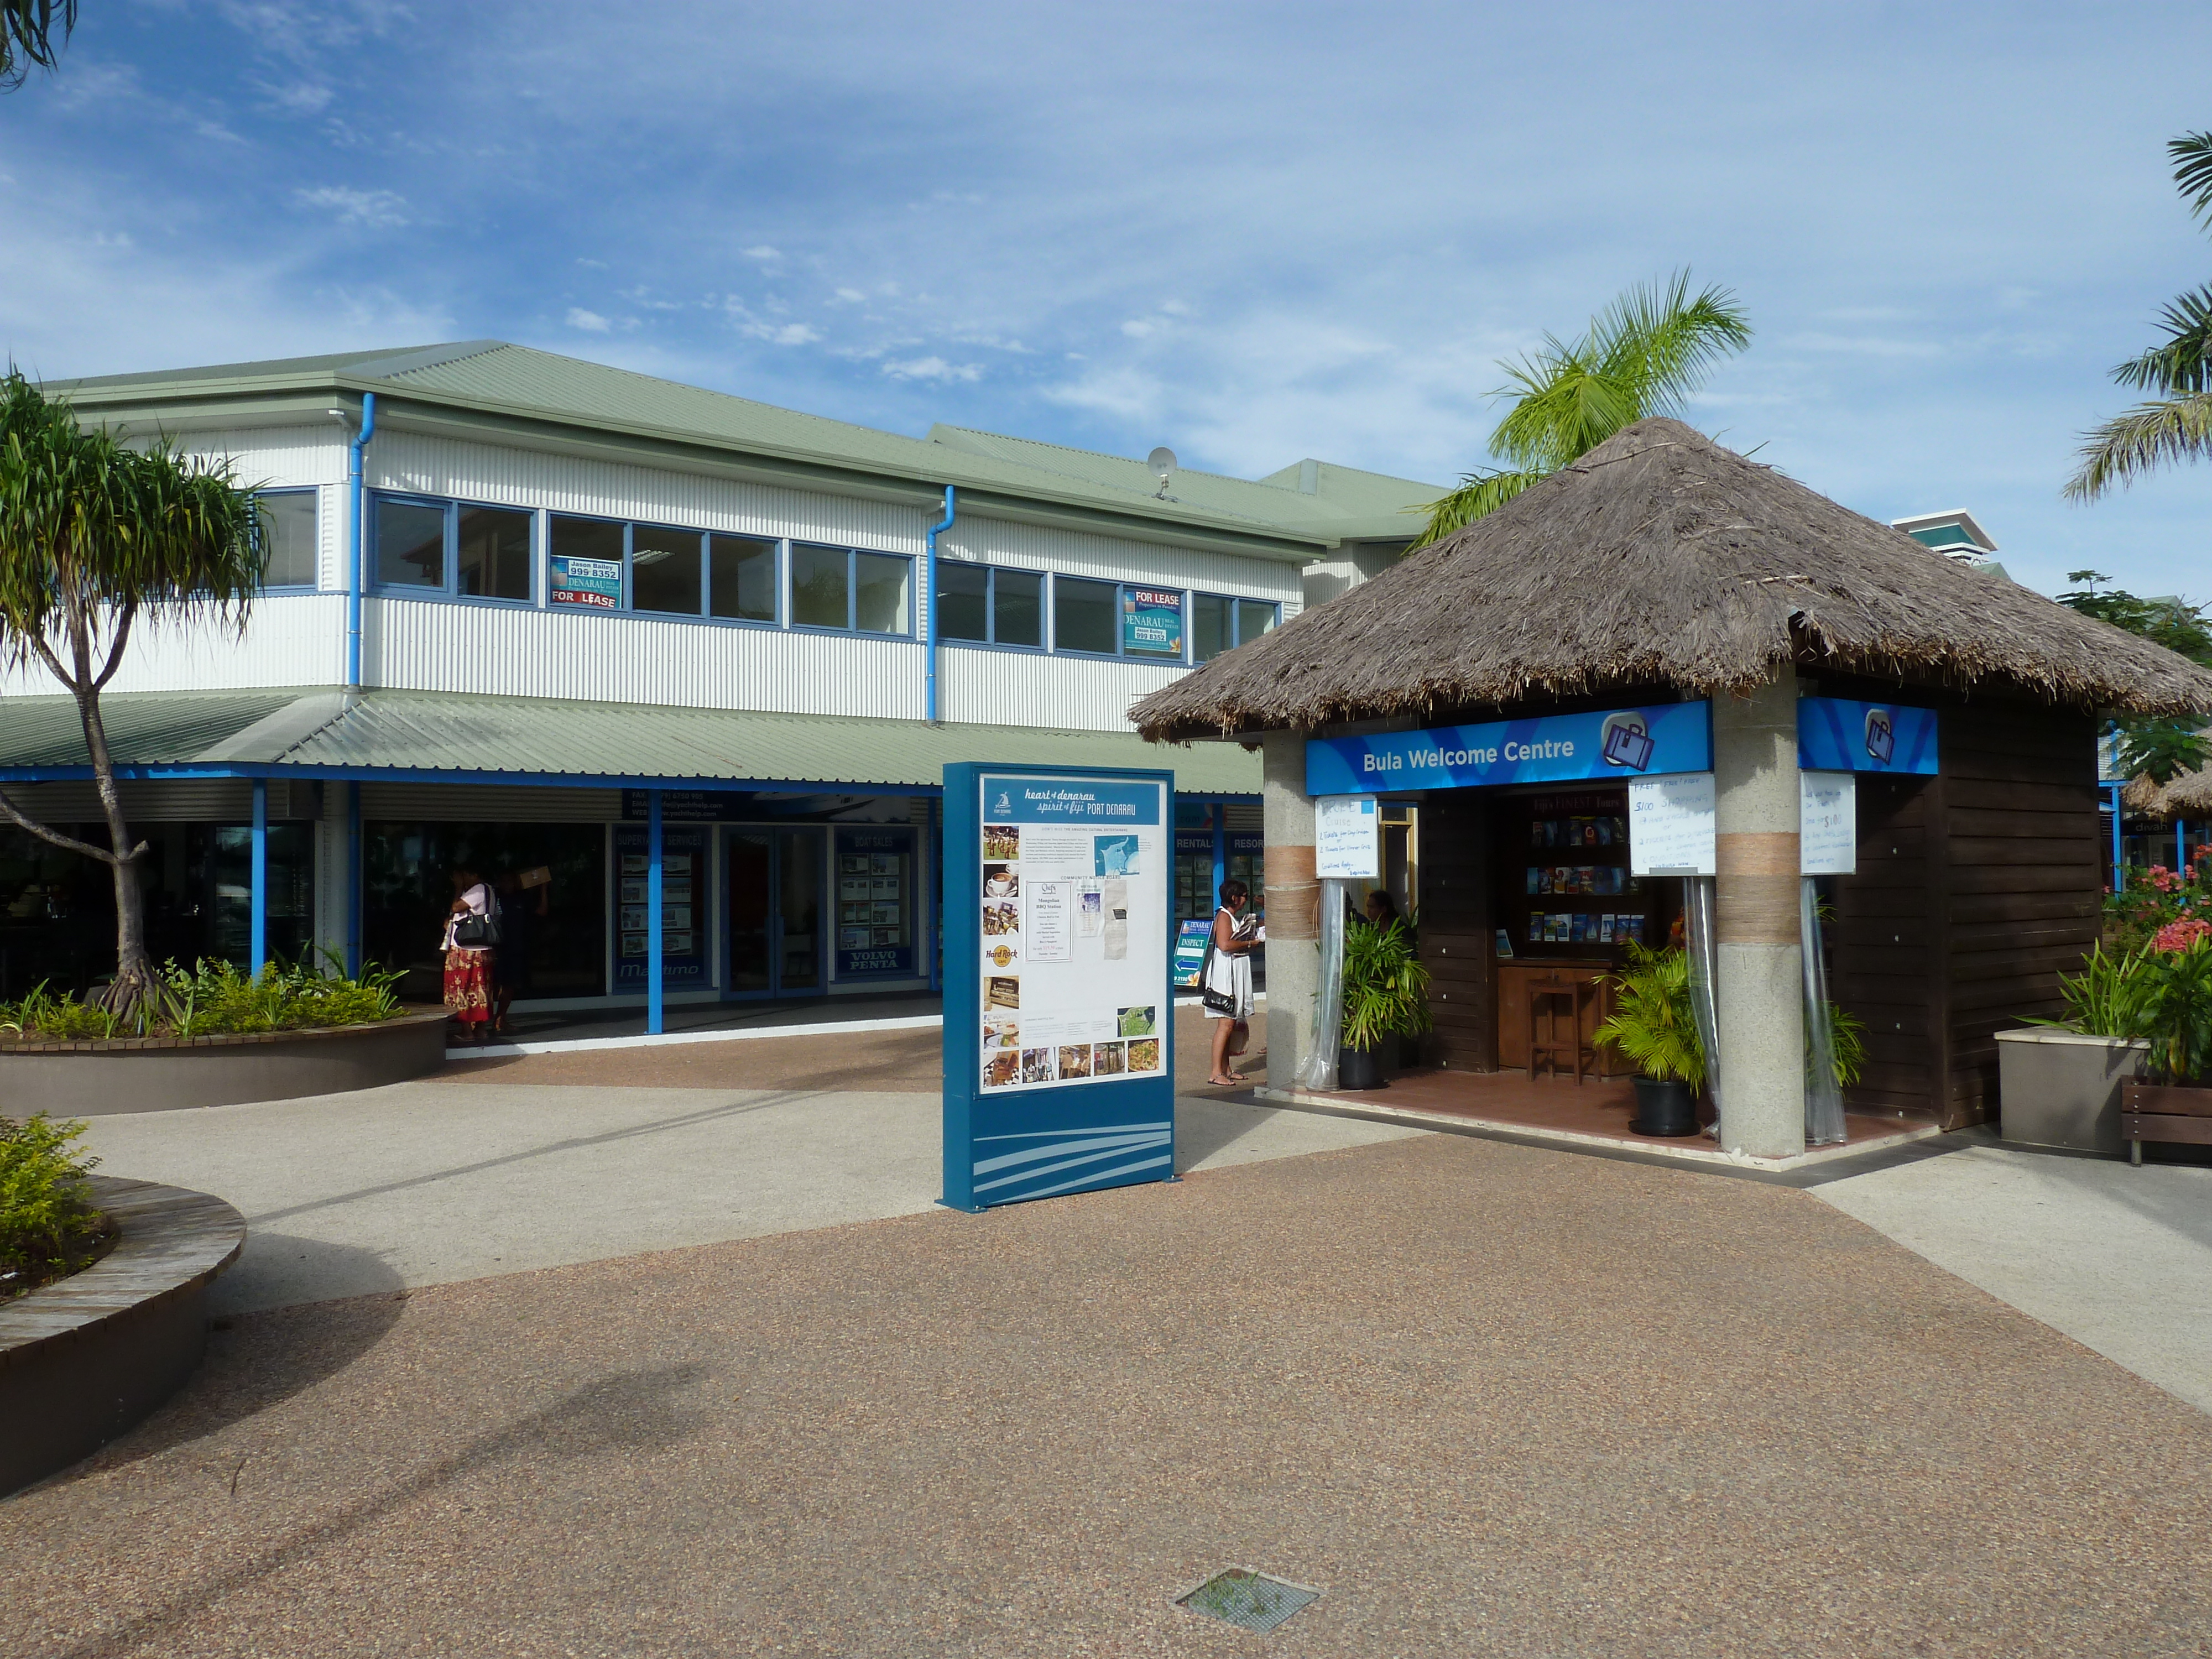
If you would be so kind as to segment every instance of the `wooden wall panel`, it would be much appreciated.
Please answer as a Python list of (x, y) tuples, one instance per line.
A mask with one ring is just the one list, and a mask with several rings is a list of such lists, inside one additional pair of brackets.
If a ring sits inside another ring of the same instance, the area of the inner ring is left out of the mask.
[(1430, 1007), (1436, 1028), (1424, 1046), (1424, 1060), (1449, 1067), (1484, 1073), (1497, 1070), (1491, 880), (1486, 811), (1480, 791), (1434, 791), (1422, 800), (1419, 938), (1422, 959), (1431, 975)]

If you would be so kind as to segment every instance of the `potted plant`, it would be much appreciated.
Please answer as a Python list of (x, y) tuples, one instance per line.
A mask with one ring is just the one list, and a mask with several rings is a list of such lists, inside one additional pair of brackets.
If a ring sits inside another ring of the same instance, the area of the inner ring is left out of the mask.
[(2124, 1085), (2143, 1073), (2152, 1049), (2145, 1034), (2152, 945), (2147, 940), (2134, 949), (2094, 948), (2078, 974), (2058, 976), (2067, 1015), (2060, 1020), (2033, 1019), (2024, 1028), (1998, 1031), (2001, 1135), (2008, 1143), (2038, 1148), (2118, 1155), (2124, 1146), (2120, 1121)]
[(1418, 958), (1402, 919), (1379, 927), (1357, 919), (1346, 922), (1341, 981), (1342, 1013), (1338, 1084), (1344, 1090), (1372, 1090), (1387, 1086), (1376, 1050), (1392, 1035), (1413, 1035), (1430, 1030), (1427, 970)]
[(2131, 978), (2138, 994), (2134, 1005), (2136, 1029), (2148, 1042), (2147, 1080), (2130, 1079), (2123, 1082), (2120, 1134), (2130, 1142), (2133, 1162), (2140, 1163), (2142, 1139), (2212, 1145), (2212, 923), (2188, 918), (2160, 931)]
[(1693, 1099), (1705, 1076), (1705, 1057), (1694, 1018), (1686, 952), (1680, 949), (1659, 949), (1630, 940), (1628, 969), (1612, 977), (1616, 1009), (1595, 1031), (1595, 1041), (1610, 1045), (1639, 1069), (1634, 1085), (1638, 1109), (1630, 1126), (1636, 1133), (1676, 1138), (1698, 1132)]

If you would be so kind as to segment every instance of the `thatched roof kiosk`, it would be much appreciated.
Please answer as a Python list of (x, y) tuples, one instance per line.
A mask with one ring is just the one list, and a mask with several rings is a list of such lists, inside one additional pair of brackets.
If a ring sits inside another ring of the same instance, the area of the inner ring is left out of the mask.
[[(2095, 939), (2102, 879), (2094, 749), (2100, 714), (2212, 712), (2212, 675), (2185, 659), (1995, 576), (1954, 562), (1669, 419), (1635, 424), (1500, 510), (1137, 703), (1130, 717), (1153, 740), (1241, 739), (1268, 750), (1268, 887), (1291, 902), (1270, 908), (1270, 1003), (1279, 1028), (1298, 1002), (1299, 841), (1311, 842), (1305, 739), (1347, 738), (1711, 699), (1709, 765), (1715, 776), (1723, 1143), (1772, 1157), (1801, 1151), (1797, 979), (1798, 733), (1808, 694), (1871, 719), (1911, 720), (1929, 733), (1924, 768), (1845, 757), (1856, 777), (1856, 870), (1830, 878), (1832, 994), (1868, 1025), (1869, 1060), (1854, 1109), (1923, 1114), (1954, 1127), (1995, 1110), (1995, 1030), (2057, 1009), (2056, 977)], [(1421, 794), (1423, 948), (1437, 983), (1436, 1059), (1474, 1072), (1512, 1063), (1511, 975), (1555, 942), (1519, 930), (1540, 920), (1515, 896), (1526, 860), (1502, 832), (1539, 836), (1553, 819), (1509, 812), (1510, 789), (1462, 787)]]

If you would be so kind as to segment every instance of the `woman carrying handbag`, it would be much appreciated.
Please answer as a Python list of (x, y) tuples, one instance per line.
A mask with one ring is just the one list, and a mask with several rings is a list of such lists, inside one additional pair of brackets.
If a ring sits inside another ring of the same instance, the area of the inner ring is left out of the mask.
[(1233, 878), (1224, 883), (1199, 981), (1206, 1018), (1218, 1022), (1212, 1031), (1210, 1085), (1240, 1088), (1244, 1080), (1229, 1071), (1230, 1058), (1243, 1052), (1249, 1035), (1249, 1022), (1253, 1006), (1251, 951), (1261, 939), (1257, 918), (1243, 915), (1249, 894), (1245, 883)]
[(495, 993), (493, 973), (499, 934), (497, 896), (474, 871), (465, 866), (456, 868), (452, 878), (456, 892), (447, 921), (442, 945), (444, 954), (444, 1003), (459, 1025), (462, 1042), (484, 1042), (492, 1015)]

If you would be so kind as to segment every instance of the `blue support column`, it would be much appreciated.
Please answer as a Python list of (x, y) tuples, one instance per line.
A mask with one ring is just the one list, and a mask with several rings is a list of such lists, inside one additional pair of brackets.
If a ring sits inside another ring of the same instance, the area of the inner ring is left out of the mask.
[(661, 1035), (665, 1029), (665, 1005), (663, 921), (663, 837), (662, 792), (657, 788), (647, 791), (648, 874), (647, 878), (647, 1035)]
[(258, 977), (267, 960), (268, 864), (268, 783), (265, 778), (256, 778), (252, 783), (252, 819), (251, 836), (249, 972)]
[(2175, 846), (2175, 860), (2174, 869), (2178, 874), (2187, 868), (2185, 845), (2185, 822), (2177, 817), (2174, 823)]
[(922, 947), (929, 952), (929, 983), (932, 992), (942, 992), (942, 945), (943, 942), (941, 865), (939, 853), (943, 813), (942, 795), (930, 798), (927, 823), (923, 831), (923, 854), (915, 873), (920, 893), (927, 898), (927, 924), (922, 933)]
[(357, 977), (362, 968), (362, 784), (356, 780), (346, 782), (346, 862), (344, 960), (346, 975)]
[(1208, 805), (1212, 827), (1212, 886), (1205, 912), (1210, 920), (1220, 902), (1220, 890), (1226, 878), (1225, 803), (1216, 799)]
[(2121, 785), (2112, 783), (2106, 787), (2111, 805), (2112, 817), (2112, 890), (2116, 893), (2124, 890), (2124, 872), (2123, 860), (2122, 803), (2120, 798)]

